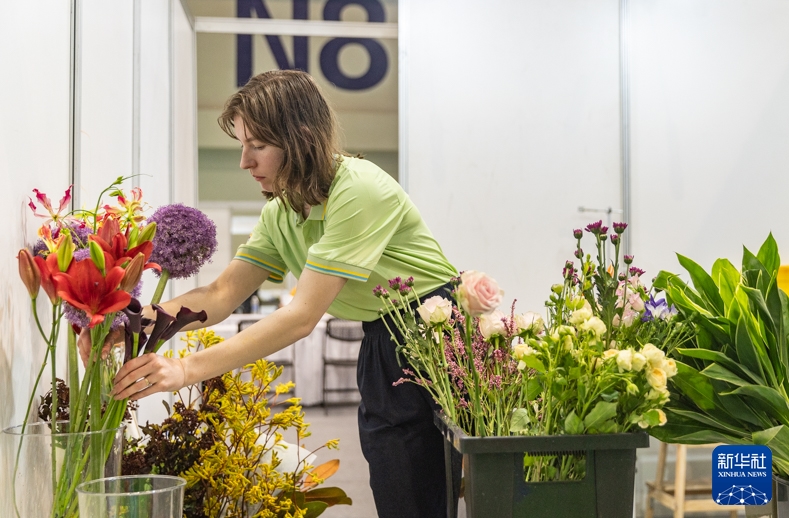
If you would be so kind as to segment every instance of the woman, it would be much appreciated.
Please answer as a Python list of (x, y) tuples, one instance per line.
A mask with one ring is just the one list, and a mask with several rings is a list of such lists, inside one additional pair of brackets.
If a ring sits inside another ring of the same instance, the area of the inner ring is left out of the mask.
[(310, 75), (297, 71), (272, 71), (254, 77), (229, 99), (219, 121), (223, 130), (241, 143), (241, 169), (248, 170), (268, 201), (248, 242), (239, 249), (233, 261), (215, 281), (161, 305), (173, 315), (182, 305), (208, 313), (206, 326), (222, 321), (266, 280), (281, 282), (289, 270), (299, 279), (293, 301), (220, 345), (182, 359), (147, 354), (124, 365), (115, 379), (114, 397), (137, 399), (159, 392), (173, 391), (263, 358), (307, 336), (325, 313), (344, 319), (363, 321), (365, 334), (358, 364), (357, 378), (362, 398), (358, 416), (361, 446), (370, 466), (370, 479), (379, 517), (437, 517), (446, 515), (445, 477), (442, 438), (432, 421), (433, 402), (427, 392), (415, 385), (391, 386), (402, 374), (390, 336), (378, 313), (379, 301), (372, 293), (373, 287), (397, 276), (413, 277), (422, 299), (446, 290), (449, 279), (457, 274), (404, 191), (390, 176), (370, 162), (340, 153), (335, 117)]

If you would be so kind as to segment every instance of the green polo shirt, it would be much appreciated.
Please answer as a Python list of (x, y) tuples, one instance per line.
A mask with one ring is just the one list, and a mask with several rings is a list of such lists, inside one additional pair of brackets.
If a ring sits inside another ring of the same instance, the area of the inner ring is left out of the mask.
[(445, 284), (457, 271), (448, 261), (413, 203), (397, 182), (372, 162), (344, 156), (340, 163), (326, 201), (321, 205), (313, 206), (306, 221), (277, 198), (266, 204), (248, 242), (239, 247), (235, 258), (269, 270), (269, 281), (281, 282), (289, 270), (298, 278), (305, 268), (349, 279), (327, 312), (333, 316), (350, 320), (369, 321), (377, 319), (381, 301), (371, 292), (378, 284), (388, 289), (388, 280), (399, 276), (404, 279), (413, 276), (417, 293), (426, 294)]

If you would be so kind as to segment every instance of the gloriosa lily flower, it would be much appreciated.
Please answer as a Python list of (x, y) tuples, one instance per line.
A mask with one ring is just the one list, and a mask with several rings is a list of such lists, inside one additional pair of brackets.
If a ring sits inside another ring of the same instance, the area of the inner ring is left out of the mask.
[(114, 207), (107, 205), (103, 207), (106, 213), (113, 216), (126, 225), (137, 224), (145, 220), (145, 216), (141, 213), (143, 209), (143, 204), (141, 203), (142, 195), (142, 190), (138, 187), (131, 189), (131, 199), (127, 199), (123, 192), (119, 188), (110, 195), (116, 197), (120, 207)]
[(118, 311), (126, 307), (131, 299), (130, 293), (117, 289), (125, 274), (125, 270), (119, 266), (108, 268), (106, 278), (91, 259), (72, 263), (66, 273), (59, 272), (52, 275), (57, 289), (57, 294), (74, 307), (84, 310), (90, 320), (89, 328), (93, 328), (104, 320), (106, 314)]
[(46, 195), (37, 189), (33, 189), (38, 201), (48, 213), (39, 213), (37, 207), (30, 197), (29, 205), (36, 217), (46, 218), (44, 225), (50, 222), (54, 222), (60, 226), (62, 220), (67, 219), (66, 216), (61, 215), (63, 211), (67, 209), (71, 200), (73, 185), (68, 187), (59, 203), (58, 209), (54, 210), (51, 201)]

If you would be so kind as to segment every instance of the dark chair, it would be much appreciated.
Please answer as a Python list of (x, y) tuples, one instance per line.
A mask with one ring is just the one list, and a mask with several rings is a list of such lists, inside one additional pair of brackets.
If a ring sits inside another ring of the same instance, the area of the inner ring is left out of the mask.
[[(325, 413), (328, 413), (328, 406), (335, 404), (345, 404), (358, 402), (358, 397), (353, 401), (346, 400), (340, 401), (329, 401), (327, 397), (329, 393), (358, 393), (358, 388), (355, 382), (355, 374), (361, 342), (364, 334), (361, 322), (352, 321), (335, 318), (327, 319), (323, 347), (323, 388), (322, 403)], [(345, 385), (327, 386), (327, 373), (330, 369), (340, 373), (352, 372), (354, 381), (353, 385)]]
[[(271, 358), (266, 358), (266, 360), (275, 364), (275, 365), (283, 367), (283, 373), (278, 382), (295, 381), (295, 375), (296, 349), (294, 345), (290, 345), (284, 349), (273, 354)], [(238, 322), (238, 333), (260, 321), (256, 319), (250, 319), (248, 320), (242, 320)], [(288, 394), (295, 395), (295, 389)]]

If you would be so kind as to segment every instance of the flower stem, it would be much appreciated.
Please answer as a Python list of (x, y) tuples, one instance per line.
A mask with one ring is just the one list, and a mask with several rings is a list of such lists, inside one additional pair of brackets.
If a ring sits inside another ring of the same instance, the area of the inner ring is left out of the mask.
[(155, 291), (150, 304), (158, 304), (161, 300), (165, 287), (169, 279), (170, 275), (167, 269), (162, 269), (162, 271)]

